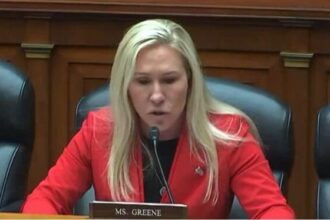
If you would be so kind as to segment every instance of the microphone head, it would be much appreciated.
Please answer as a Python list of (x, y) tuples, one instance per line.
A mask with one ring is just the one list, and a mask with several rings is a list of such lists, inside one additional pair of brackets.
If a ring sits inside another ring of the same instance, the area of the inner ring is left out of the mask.
[(154, 127), (149, 128), (149, 138), (154, 141), (158, 141), (159, 137), (159, 129), (157, 127), (153, 126)]

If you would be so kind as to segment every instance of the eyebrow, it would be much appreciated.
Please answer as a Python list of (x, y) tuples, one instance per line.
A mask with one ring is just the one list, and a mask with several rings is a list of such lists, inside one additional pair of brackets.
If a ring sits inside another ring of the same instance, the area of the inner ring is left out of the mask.
[[(180, 71), (172, 70), (174, 71), (169, 71), (161, 74), (162, 76), (166, 76), (176, 74), (180, 73), (178, 72)], [(143, 72), (134, 72), (134, 76), (142, 76), (140, 75), (145, 76), (149, 76), (150, 74), (151, 73)]]
[(170, 75), (177, 74), (180, 72), (173, 70), (175, 71), (171, 71), (163, 74), (165, 76)]
[(134, 72), (134, 75), (151, 75), (149, 73), (143, 72)]

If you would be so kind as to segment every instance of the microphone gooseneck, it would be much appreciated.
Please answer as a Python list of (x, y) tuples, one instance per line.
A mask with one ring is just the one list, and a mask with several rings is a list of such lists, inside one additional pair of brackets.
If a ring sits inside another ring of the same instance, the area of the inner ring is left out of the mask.
[(159, 157), (158, 158), (157, 146), (159, 139), (159, 129), (156, 127), (151, 127), (149, 130), (149, 137), (151, 140), (153, 145), (154, 151), (158, 166), (160, 171), (161, 177), (163, 179), (163, 183), (165, 187), (169, 197), (171, 203), (173, 204), (175, 203), (173, 198), (172, 193), (168, 185), (168, 183), (164, 174), (164, 173)]
[(149, 138), (152, 140), (153, 146), (157, 145), (159, 138), (159, 129), (156, 127), (151, 127), (149, 130)]

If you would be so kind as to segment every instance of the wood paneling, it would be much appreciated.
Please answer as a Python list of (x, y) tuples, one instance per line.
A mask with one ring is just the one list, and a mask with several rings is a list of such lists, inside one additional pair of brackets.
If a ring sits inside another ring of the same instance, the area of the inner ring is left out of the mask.
[(51, 72), (52, 70), (51, 87), (51, 103), (52, 107), (51, 122), (51, 141), (50, 145), (51, 153), (51, 163), (53, 164), (67, 143), (74, 133), (74, 121), (75, 107), (81, 97), (85, 94), (101, 84), (106, 82), (110, 75), (112, 61), (115, 53), (115, 49), (111, 48), (83, 47), (84, 48), (66, 47), (57, 47), (54, 51)]
[[(199, 53), (201, 57), (203, 66), (205, 73), (211, 75), (216, 76), (220, 76), (243, 82), (244, 83), (259, 87), (266, 90), (270, 91), (275, 94), (282, 98), (283, 90), (282, 85), (283, 87), (283, 71), (281, 71), (282, 66), (282, 62), (279, 54), (269, 53), (251, 53), (239, 52), (235, 53), (231, 52), (211, 51), (200, 51)], [(274, 84), (270, 82), (279, 82), (274, 85)]]
[(275, 18), (286, 18), (291, 17), (298, 20), (302, 17), (316, 19), (325, 18), (330, 16), (330, 2), (326, 0), (271, 0), (267, 1), (253, 0), (248, 1), (244, 0), (206, 0), (202, 1), (196, 0), (183, 0), (179, 1), (173, 0), (160, 0), (156, 1), (152, 0), (145, 1), (133, 0), (120, 0), (115, 1), (99, 0), (34, 0), (2, 0), (0, 3), (0, 9), (4, 12), (9, 12), (13, 11), (20, 12), (28, 12), (28, 14), (33, 14), (37, 12), (38, 17), (39, 15), (47, 16), (55, 14), (62, 14), (71, 13), (76, 14), (80, 13), (85, 14), (115, 14), (119, 15), (128, 14), (168, 15), (175, 15), (197, 17), (225, 17), (229, 16)]
[[(0, 2), (0, 58), (10, 61), (28, 74), (36, 90), (36, 138), (29, 178), (29, 192), (44, 177), (74, 133), (74, 115), (75, 107), (80, 97), (102, 84), (108, 81), (114, 56), (118, 43), (129, 26), (146, 18), (157, 17), (170, 18), (180, 23), (190, 32), (200, 54), (205, 74), (225, 77), (265, 89), (289, 104), (293, 111), (294, 133), (294, 163), (288, 186), (288, 200), (300, 218), (314, 218), (315, 184), (316, 180), (313, 157), (315, 118), (320, 107), (330, 102), (330, 47), (328, 41), (330, 37), (330, 2), (325, 0), (279, 0), (275, 1), (243, 0), (207, 0), (203, 1), (191, 0), (175, 1), (169, 0), (151, 1), (123, 0), (119, 1), (91, 0), (82, 1), (6, 0)], [(301, 68), (284, 66), (284, 58), (281, 52), (308, 53), (314, 54), (309, 67)], [(34, 45), (42, 44), (51, 47), (49, 57), (26, 57), (24, 49), (21, 45), (26, 43)]]

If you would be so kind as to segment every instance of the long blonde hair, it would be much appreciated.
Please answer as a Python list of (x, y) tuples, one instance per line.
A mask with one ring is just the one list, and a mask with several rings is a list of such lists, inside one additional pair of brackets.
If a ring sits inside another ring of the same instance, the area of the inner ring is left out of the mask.
[[(135, 190), (132, 185), (129, 173), (129, 165), (133, 158), (133, 147), (138, 139), (137, 126), (135, 120), (135, 112), (129, 100), (128, 93), (128, 87), (134, 73), (135, 63), (139, 51), (147, 46), (160, 43), (169, 45), (175, 49), (182, 55), (188, 75), (189, 85), (189, 92), (186, 105), (186, 118), (191, 150), (201, 160), (208, 165), (209, 179), (204, 201), (210, 200), (212, 195), (212, 201), (215, 202), (218, 198), (218, 161), (216, 145), (216, 141), (222, 142), (231, 141), (238, 141), (240, 138), (235, 135), (227, 133), (218, 129), (210, 123), (208, 116), (209, 112), (238, 114), (242, 115), (250, 121), (253, 129), (253, 133), (258, 137), (255, 127), (248, 117), (237, 109), (229, 105), (220, 102), (211, 97), (205, 87), (202, 71), (198, 55), (193, 42), (190, 36), (183, 27), (172, 21), (163, 19), (154, 19), (141, 22), (131, 27), (125, 35), (119, 45), (112, 68), (110, 86), (111, 102), (114, 125), (111, 146), (111, 151), (108, 163), (108, 177), (109, 185), (114, 200), (130, 200)], [(202, 152), (201, 156), (198, 152)]]

